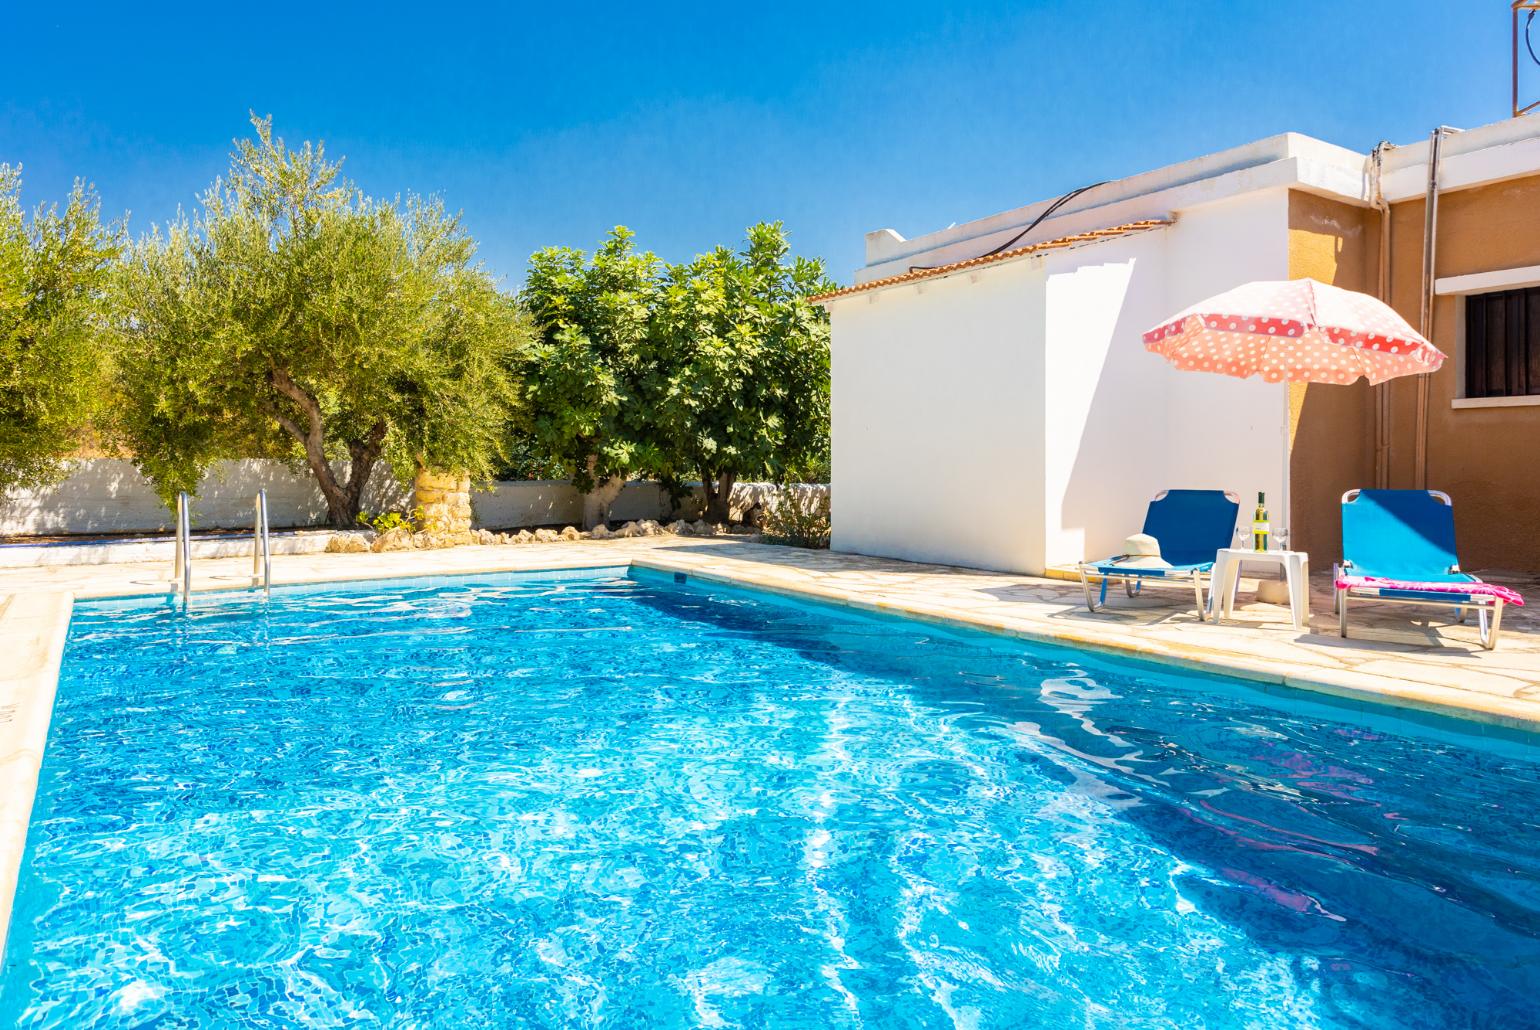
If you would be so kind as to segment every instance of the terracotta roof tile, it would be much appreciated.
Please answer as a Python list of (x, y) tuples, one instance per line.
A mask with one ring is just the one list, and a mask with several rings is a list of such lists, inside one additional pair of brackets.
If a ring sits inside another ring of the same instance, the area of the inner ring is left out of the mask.
[(1047, 251), (1062, 249), (1160, 228), (1172, 224), (1172, 219), (1147, 219), (1058, 238), (982, 256), (928, 268), (919, 268), (903, 273), (847, 287), (809, 298), (812, 303), (821, 303), (863, 292), (930, 279)]

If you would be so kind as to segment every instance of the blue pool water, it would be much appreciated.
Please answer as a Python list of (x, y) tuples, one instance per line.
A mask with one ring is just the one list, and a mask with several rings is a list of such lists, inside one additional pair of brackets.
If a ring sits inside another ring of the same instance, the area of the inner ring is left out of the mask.
[(0, 987), (0, 1025), (24, 1027), (508, 1027), (540, 1025), (854, 1027), (1401, 1027), (1534, 1025), (1540, 980), (1540, 753), (1512, 741), (1476, 742), (1268, 696), (1231, 682), (667, 580), (605, 573), (420, 580), (198, 598), (185, 616), (158, 600), (81, 604), (75, 614)]

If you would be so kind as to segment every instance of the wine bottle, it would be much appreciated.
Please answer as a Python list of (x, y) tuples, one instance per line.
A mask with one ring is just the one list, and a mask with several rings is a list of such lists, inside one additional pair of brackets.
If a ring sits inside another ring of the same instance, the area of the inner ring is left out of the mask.
[(1258, 552), (1263, 552), (1267, 550), (1270, 533), (1269, 514), (1265, 506), (1265, 492), (1259, 492), (1257, 506), (1255, 510), (1252, 531), (1254, 550)]

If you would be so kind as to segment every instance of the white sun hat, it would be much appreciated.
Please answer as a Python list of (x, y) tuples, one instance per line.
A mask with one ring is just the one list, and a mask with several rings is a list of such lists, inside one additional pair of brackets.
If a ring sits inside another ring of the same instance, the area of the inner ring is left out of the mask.
[(1162, 558), (1158, 541), (1152, 536), (1142, 533), (1131, 535), (1126, 539), (1123, 548), (1123, 554), (1115, 560), (1121, 566), (1136, 568), (1170, 568), (1171, 564)]

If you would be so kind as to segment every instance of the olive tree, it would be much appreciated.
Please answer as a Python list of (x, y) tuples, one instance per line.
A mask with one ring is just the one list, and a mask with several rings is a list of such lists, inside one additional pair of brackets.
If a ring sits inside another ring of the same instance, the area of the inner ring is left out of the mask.
[(520, 445), (557, 463), (584, 494), (584, 529), (608, 520), (609, 507), (630, 477), (640, 471), (637, 433), (644, 416), (638, 409), (638, 375), (658, 286), (658, 260), (650, 253), (635, 253), (630, 230), (617, 226), (591, 258), (579, 249), (550, 247), (533, 254), (521, 299), (538, 337), (520, 365), (524, 405), (519, 425)]
[(0, 488), (41, 486), (63, 475), (63, 460), (83, 445), (96, 417), (106, 358), (102, 344), (103, 307), (109, 264), (120, 249), (116, 231), (101, 224), (97, 198), (78, 182), (64, 207), (39, 208), (29, 219), (20, 201), (21, 175), (18, 168), (0, 164)]
[(703, 483), (708, 520), (727, 521), (733, 484), (747, 478), (781, 479), (827, 460), (830, 394), (828, 317), (806, 298), (833, 288), (819, 260), (787, 259), (789, 248), (780, 222), (751, 226), (741, 252), (721, 247), (686, 264), (667, 268), (648, 343), (647, 367), (641, 409), (646, 413), (651, 454), (660, 471), (678, 477), (698, 475)]
[(334, 527), (354, 524), (373, 470), (384, 462), (402, 479), (420, 466), (486, 476), (501, 451), (518, 397), (514, 365), (527, 334), (513, 298), (502, 295), (474, 258), (474, 242), (439, 202), (415, 197), (393, 201), (371, 199), (345, 180), (320, 146), (289, 147), (272, 135), (270, 119), (253, 119), (255, 138), (237, 142), (228, 176), (205, 192), (196, 218), (182, 217), (130, 247), (115, 280), (121, 407), (117, 425), (136, 462), (168, 503), (178, 490), (194, 491), (208, 465), (225, 458), (267, 456), (307, 466), (321, 489)]

